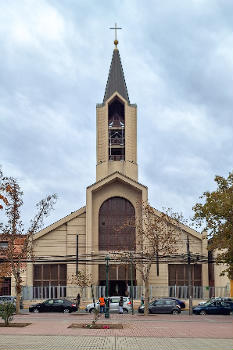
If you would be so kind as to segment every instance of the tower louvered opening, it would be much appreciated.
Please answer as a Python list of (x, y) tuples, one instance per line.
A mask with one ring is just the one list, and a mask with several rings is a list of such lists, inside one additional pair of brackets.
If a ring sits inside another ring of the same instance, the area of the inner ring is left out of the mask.
[(108, 117), (109, 139), (109, 160), (114, 161), (118, 161), (125, 160), (125, 112), (124, 103), (121, 102), (119, 98), (116, 97), (110, 104), (109, 102), (108, 111)]

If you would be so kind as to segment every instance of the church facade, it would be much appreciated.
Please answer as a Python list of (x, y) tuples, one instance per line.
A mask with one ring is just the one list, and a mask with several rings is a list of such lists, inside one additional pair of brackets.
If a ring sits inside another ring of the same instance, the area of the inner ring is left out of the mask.
[[(135, 231), (132, 227), (126, 231), (118, 231), (114, 228), (122, 224), (127, 217), (138, 218), (141, 214), (136, 203), (141, 202), (148, 203), (148, 190), (146, 186), (138, 182), (137, 143), (137, 106), (130, 103), (119, 52), (116, 44), (114, 49), (104, 96), (102, 103), (96, 105), (96, 123), (97, 127), (96, 148), (97, 155), (96, 176), (96, 182), (86, 188), (86, 205), (37, 233), (34, 237), (33, 246), (35, 259), (34, 263), (28, 263), (24, 278), (24, 284), (29, 287), (33, 287), (33, 294), (31, 298), (64, 296), (71, 297), (76, 295), (77, 291), (71, 281), (73, 275), (80, 271), (91, 276), (91, 283), (95, 288), (95, 292), (99, 291), (103, 292), (106, 281), (105, 257), (110, 251), (134, 250), (137, 244)], [(191, 252), (205, 259), (205, 263), (197, 261), (191, 265), (191, 282), (193, 286), (201, 287), (208, 286), (212, 283), (208, 266), (207, 240), (205, 236), (182, 224), (182, 231), (179, 246), (179, 254), (185, 256), (187, 246), (183, 244), (188, 236)], [(156, 264), (152, 265), (150, 276), (150, 288), (155, 288), (153, 293), (156, 297), (156, 287), (164, 287), (188, 286), (188, 273), (187, 260), (183, 261), (161, 264), (158, 272)], [(130, 276), (130, 266), (110, 261), (109, 274), (109, 295), (121, 295), (126, 294), (132, 279), (135, 287), (139, 288), (143, 287), (143, 282), (140, 274), (134, 266), (132, 276)], [(56, 288), (55, 294), (44, 295), (41, 291), (51, 287)], [(160, 212), (155, 210), (155, 215)]]

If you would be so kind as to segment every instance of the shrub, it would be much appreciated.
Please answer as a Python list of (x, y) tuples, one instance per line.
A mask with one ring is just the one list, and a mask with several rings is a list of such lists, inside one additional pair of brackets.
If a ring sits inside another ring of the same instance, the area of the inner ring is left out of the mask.
[(13, 316), (15, 312), (15, 305), (11, 303), (6, 303), (8, 302), (1, 304), (0, 305), (0, 315), (1, 317), (4, 321), (4, 325), (7, 326), (9, 325), (9, 322), (13, 320)]

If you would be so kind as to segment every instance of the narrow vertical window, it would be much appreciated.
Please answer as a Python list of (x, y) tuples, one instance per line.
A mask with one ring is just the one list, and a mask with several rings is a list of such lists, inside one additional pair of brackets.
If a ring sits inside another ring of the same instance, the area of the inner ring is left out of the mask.
[(117, 97), (108, 105), (108, 118), (109, 140), (109, 160), (116, 161), (125, 160), (125, 116), (124, 105)]
[[(135, 250), (136, 246), (136, 235), (135, 228), (133, 224), (135, 221), (135, 210), (133, 206), (127, 199), (119, 197), (113, 197), (108, 199), (104, 202), (100, 208), (99, 213), (99, 250)], [(132, 222), (132, 226), (125, 225), (128, 221)]]

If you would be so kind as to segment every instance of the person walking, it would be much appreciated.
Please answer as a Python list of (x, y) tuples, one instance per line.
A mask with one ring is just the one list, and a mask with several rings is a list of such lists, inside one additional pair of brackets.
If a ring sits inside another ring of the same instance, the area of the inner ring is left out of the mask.
[(81, 298), (79, 293), (78, 293), (76, 298), (76, 302), (77, 312), (79, 310)]
[(104, 313), (105, 311), (105, 300), (102, 294), (101, 297), (99, 299), (100, 309), (100, 313)]
[(119, 302), (119, 314), (123, 314), (123, 306), (124, 300), (123, 302), (123, 298), (121, 295)]

